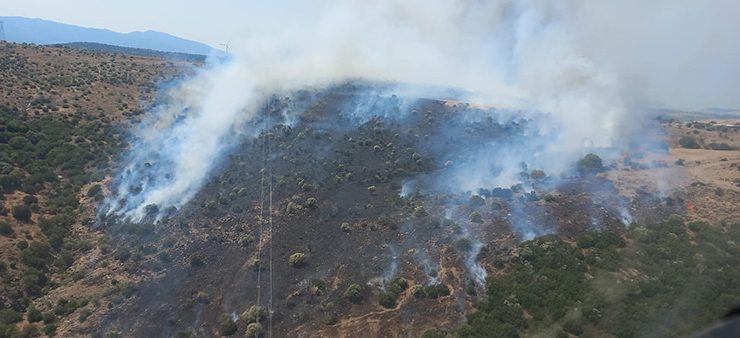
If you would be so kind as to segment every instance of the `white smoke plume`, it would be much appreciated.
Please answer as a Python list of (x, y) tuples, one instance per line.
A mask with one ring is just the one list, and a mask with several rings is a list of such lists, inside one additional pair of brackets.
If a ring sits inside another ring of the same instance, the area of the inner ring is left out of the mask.
[[(633, 84), (624, 80), (640, 70), (639, 61), (626, 62), (619, 57), (618, 46), (606, 46), (622, 27), (634, 33), (629, 20), (643, 3), (632, 4), (633, 9), (611, 4), (628, 19), (623, 23), (608, 19), (604, 30), (599, 30), (602, 14), (595, 2), (571, 0), (480, 1), (474, 0), (442, 1), (443, 0), (380, 1), (317, 2), (315, 16), (296, 22), (284, 22), (276, 17), (274, 34), (248, 37), (231, 45), (233, 54), (228, 61), (213, 64), (170, 91), (165, 102), (156, 109), (153, 120), (142, 125), (124, 166), (103, 209), (105, 214), (136, 221), (143, 219), (148, 205), (156, 205), (159, 210), (182, 207), (196, 193), (224, 153), (244, 134), (237, 132), (240, 126), (258, 116), (260, 103), (273, 92), (324, 86), (350, 78), (357, 78), (458, 88), (474, 93), (470, 100), (498, 107), (550, 113), (553, 123), (561, 127), (541, 152), (543, 168), (557, 174), (590, 148), (611, 146), (626, 123), (639, 123), (627, 108), (636, 103)], [(651, 4), (643, 15), (657, 14), (675, 2), (658, 1), (662, 6)], [(670, 17), (660, 29), (670, 30), (685, 23)], [(650, 46), (650, 34), (647, 39), (634, 42), (633, 47)], [(661, 85), (663, 81), (642, 78), (640, 84)]]

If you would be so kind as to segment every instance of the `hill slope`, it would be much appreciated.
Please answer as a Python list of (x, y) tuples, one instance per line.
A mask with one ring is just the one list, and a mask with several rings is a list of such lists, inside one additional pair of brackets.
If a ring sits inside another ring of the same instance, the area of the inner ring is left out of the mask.
[[(192, 64), (162, 59), (67, 48), (0, 43), (0, 182), (0, 336), (115, 337), (170, 337), (253, 336), (298, 337), (400, 337), (577, 336), (610, 337), (687, 335), (708, 324), (740, 301), (736, 280), (740, 279), (740, 224), (740, 162), (738, 121), (682, 122), (665, 119), (655, 127), (666, 147), (658, 150), (638, 145), (618, 159), (579, 164), (583, 169), (563, 177), (535, 168), (521, 168), (522, 185), (455, 193), (428, 184), (466, 161), (500, 160), (503, 154), (471, 152), (474, 145), (522, 143), (532, 136), (527, 131), (536, 119), (498, 120), (489, 109), (458, 102), (376, 95), (378, 84), (349, 84), (276, 96), (264, 103), (261, 119), (243, 127), (255, 133), (246, 133), (192, 200), (178, 210), (147, 205), (147, 218), (137, 224), (98, 214), (100, 205), (119, 188), (114, 174), (131, 169), (155, 178), (167, 161), (135, 161), (127, 168), (122, 160), (136, 148), (138, 122), (152, 115), (168, 83), (193, 75)], [(660, 189), (659, 177), (680, 179), (673, 189)], [(524, 229), (543, 225), (536, 238), (526, 240)], [(134, 181), (126, 198), (135, 198), (145, 190)]]

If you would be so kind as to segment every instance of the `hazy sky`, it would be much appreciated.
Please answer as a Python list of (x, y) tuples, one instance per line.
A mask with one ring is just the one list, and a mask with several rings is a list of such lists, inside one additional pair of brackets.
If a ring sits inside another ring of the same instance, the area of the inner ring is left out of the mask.
[(218, 48), (221, 44), (236, 40), (247, 34), (269, 34), (271, 27), (279, 25), (281, 21), (290, 22), (299, 19), (303, 21), (312, 16), (310, 12), (315, 2), (279, 0), (268, 1), (202, 0), (114, 0), (110, 1), (90, 0), (0, 0), (0, 15), (32, 17), (89, 27), (102, 28), (123, 32), (154, 30), (205, 43)]

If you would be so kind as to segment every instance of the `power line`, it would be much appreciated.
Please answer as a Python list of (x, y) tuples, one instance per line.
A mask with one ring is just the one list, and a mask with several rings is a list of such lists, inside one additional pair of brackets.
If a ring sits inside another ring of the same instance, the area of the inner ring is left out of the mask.
[(268, 337), (272, 338), (273, 320), (273, 268), (273, 244), (274, 240), (273, 223), (273, 170), (271, 158), (271, 142), (268, 134), (267, 142), (268, 152), (269, 182), (269, 239), (270, 237), (269, 246), (269, 305), (269, 312), (268, 323), (269, 327), (268, 332)]
[[(262, 165), (260, 184), (260, 209), (259, 226), (258, 241), (257, 276), (257, 307), (261, 306), (261, 288), (262, 258), (262, 237), (264, 229), (264, 216), (265, 194), (264, 184), (266, 168), (266, 153), (267, 149), (266, 144), (266, 134), (263, 130), (263, 141), (261, 145)], [(265, 110), (265, 131), (267, 124), (266, 120), (267, 110)]]

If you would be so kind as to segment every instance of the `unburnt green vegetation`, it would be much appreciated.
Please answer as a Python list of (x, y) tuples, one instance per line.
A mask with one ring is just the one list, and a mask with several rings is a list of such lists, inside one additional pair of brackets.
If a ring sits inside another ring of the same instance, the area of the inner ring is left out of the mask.
[(688, 335), (716, 320), (734, 306), (740, 303), (740, 290), (735, 286), (740, 274), (737, 268), (740, 251), (736, 243), (740, 240), (740, 225), (715, 226), (699, 222), (685, 223), (680, 217), (672, 217), (663, 223), (647, 225), (634, 224), (623, 236), (609, 231), (583, 233), (572, 239), (551, 235), (524, 242), (519, 247), (519, 254), (506, 261), (510, 266), (507, 273), (488, 279), (487, 299), (479, 304), (478, 309), (456, 333), (459, 337), (513, 337), (533, 335), (599, 337), (603, 336), (632, 337), (648, 336), (661, 337)]
[[(0, 272), (6, 285), (2, 294), (4, 314), (16, 313), (21, 317), (24, 312), (30, 321), (38, 321), (40, 313), (35, 309), (29, 311), (29, 301), (46, 293), (51, 286), (52, 274), (65, 272), (73, 264), (75, 255), (90, 249), (90, 245), (70, 237), (71, 227), (78, 220), (79, 198), (83, 186), (101, 178), (101, 172), (106, 168), (109, 157), (120, 150), (122, 143), (115, 138), (112, 125), (99, 121), (92, 121), (81, 118), (69, 119), (56, 119), (52, 116), (30, 117), (22, 113), (18, 109), (0, 106), (0, 190), (3, 201), (13, 196), (23, 196), (20, 202), (15, 202), (6, 214), (12, 217), (2, 223), (0, 230), (5, 237), (14, 237), (14, 228), (23, 229), (24, 238), (18, 240), (15, 247), (19, 252), (20, 263), (13, 268), (20, 274), (15, 277), (5, 270)], [(78, 307), (76, 302), (66, 302), (48, 316), (52, 319), (67, 316)], [(13, 336), (18, 334), (14, 322), (9, 315), (0, 325), (1, 336)], [(32, 236), (27, 229), (32, 226), (37, 226), (43, 236)], [(47, 325), (46, 331), (53, 333), (53, 326)]]

